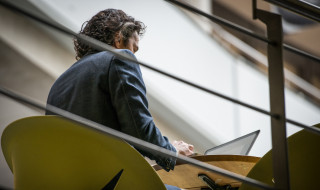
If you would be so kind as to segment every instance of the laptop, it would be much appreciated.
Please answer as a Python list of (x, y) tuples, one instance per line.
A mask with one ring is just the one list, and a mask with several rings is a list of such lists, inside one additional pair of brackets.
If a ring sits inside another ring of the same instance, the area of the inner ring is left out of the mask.
[(248, 155), (248, 154), (250, 151), (260, 132), (260, 130), (258, 130), (253, 132), (235, 139), (226, 143), (220, 145), (206, 150), (205, 155)]

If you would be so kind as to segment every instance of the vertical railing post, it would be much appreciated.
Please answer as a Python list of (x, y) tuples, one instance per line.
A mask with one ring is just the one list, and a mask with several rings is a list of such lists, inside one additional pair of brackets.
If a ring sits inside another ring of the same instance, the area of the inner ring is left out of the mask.
[[(272, 149), (273, 169), (274, 181), (276, 189), (286, 190), (290, 190), (290, 179), (289, 172), (288, 155), (287, 146), (285, 114), (285, 107), (284, 84), (284, 78), (282, 50), (282, 46), (283, 38), (281, 16), (276, 14), (254, 8), (254, 18), (257, 18), (266, 24), (267, 28), (267, 34), (269, 42), (268, 45), (268, 68), (269, 82), (270, 104), (270, 112), (276, 115), (271, 117), (272, 139)], [(256, 6), (255, 1), (252, 5)]]

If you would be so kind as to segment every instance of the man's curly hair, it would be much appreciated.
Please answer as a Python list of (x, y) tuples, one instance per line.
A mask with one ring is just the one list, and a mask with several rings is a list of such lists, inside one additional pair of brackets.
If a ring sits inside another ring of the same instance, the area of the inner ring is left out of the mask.
[[(95, 15), (88, 21), (82, 24), (81, 30), (78, 34), (83, 34), (98, 40), (107, 44), (114, 47), (115, 41), (115, 37), (118, 33), (121, 35), (125, 45), (128, 43), (128, 39), (132, 36), (132, 34), (136, 31), (139, 36), (143, 35), (145, 31), (145, 25), (141, 22), (136, 20), (132, 17), (127, 15), (126, 13), (121, 10), (113, 9), (108, 9), (101, 11)], [(78, 60), (83, 57), (87, 55), (99, 52), (99, 51), (83, 43), (82, 43), (80, 39), (74, 38), (74, 43), (76, 54), (76, 59)]]

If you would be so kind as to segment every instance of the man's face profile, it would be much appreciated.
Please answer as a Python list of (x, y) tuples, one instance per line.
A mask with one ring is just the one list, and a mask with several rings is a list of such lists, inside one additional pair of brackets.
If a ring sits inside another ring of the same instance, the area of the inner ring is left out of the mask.
[(130, 38), (128, 39), (127, 44), (125, 44), (123, 38), (122, 40), (122, 36), (120, 36), (120, 41), (118, 40), (116, 40), (115, 45), (116, 48), (119, 49), (127, 49), (131, 51), (132, 53), (136, 53), (138, 51), (139, 47), (139, 34), (138, 36), (137, 32), (134, 32)]

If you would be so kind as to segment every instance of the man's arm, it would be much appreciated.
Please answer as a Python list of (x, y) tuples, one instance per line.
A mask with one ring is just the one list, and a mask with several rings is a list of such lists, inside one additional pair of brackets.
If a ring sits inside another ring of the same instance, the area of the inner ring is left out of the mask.
[[(111, 98), (119, 120), (121, 128), (121, 131), (128, 134), (143, 140), (167, 149), (176, 152), (175, 147), (170, 143), (166, 137), (162, 135), (159, 129), (155, 125), (152, 117), (148, 109), (148, 102), (146, 96), (146, 91), (144, 81), (143, 81), (139, 65), (128, 61), (119, 59), (115, 57), (110, 65), (109, 76), (109, 82)], [(139, 151), (144, 155), (154, 160), (167, 171), (174, 168), (175, 163), (175, 159), (164, 158), (158, 155), (153, 154), (140, 150)], [(128, 50), (121, 50), (134, 58), (136, 57)]]

